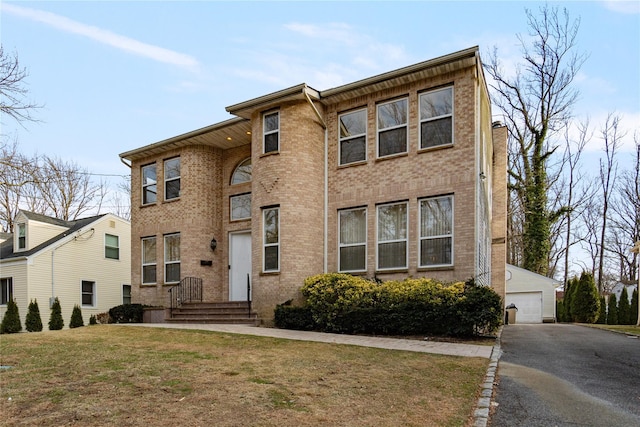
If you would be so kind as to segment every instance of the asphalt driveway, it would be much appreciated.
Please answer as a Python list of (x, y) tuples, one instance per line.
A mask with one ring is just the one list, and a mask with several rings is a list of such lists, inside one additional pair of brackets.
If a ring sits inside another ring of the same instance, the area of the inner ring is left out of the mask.
[(627, 427), (640, 426), (640, 339), (612, 332), (577, 325), (561, 324), (517, 325), (505, 325), (501, 339), (502, 354), (498, 369), (498, 384), (494, 398), (497, 405), (488, 425), (493, 427), (532, 426), (622, 426)]

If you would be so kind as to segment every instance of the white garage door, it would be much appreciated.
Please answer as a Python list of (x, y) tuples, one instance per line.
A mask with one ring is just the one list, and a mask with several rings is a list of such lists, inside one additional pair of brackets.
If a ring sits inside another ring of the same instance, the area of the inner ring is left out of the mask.
[(506, 307), (512, 303), (518, 308), (516, 315), (516, 323), (542, 323), (542, 292), (525, 292), (521, 293), (506, 293)]

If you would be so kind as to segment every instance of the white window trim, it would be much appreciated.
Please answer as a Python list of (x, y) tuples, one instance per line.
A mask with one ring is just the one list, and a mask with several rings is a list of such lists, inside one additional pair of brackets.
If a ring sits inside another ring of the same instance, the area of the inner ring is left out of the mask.
[[(409, 209), (408, 202), (396, 202), (392, 203), (387, 203), (376, 206), (376, 271), (387, 271), (404, 270), (408, 268), (409, 246), (408, 247), (409, 223)], [(406, 219), (406, 236), (404, 239), (400, 239), (380, 241), (379, 238), (379, 212), (380, 208), (388, 206), (394, 206), (396, 205), (405, 205), (406, 207), (405, 211)], [(381, 268), (379, 265), (379, 245), (382, 243), (396, 243), (399, 242), (405, 242), (405, 265), (385, 268)]]
[[(81, 307), (85, 307), (89, 308), (96, 307), (97, 305), (97, 282), (94, 280), (85, 279), (81, 279), (80, 288), (80, 297)], [(92, 283), (92, 304), (84, 304), (83, 301), (83, 297), (85, 294), (83, 288), (83, 283), (85, 282)]]
[[(157, 277), (158, 273), (157, 268), (157, 246), (158, 242), (156, 236), (149, 236), (141, 239), (141, 284), (144, 285), (157, 284)], [(150, 240), (153, 239), (156, 241), (156, 261), (152, 263), (145, 263), (144, 240)], [(144, 266), (151, 266), (156, 265), (156, 276), (154, 282), (144, 282)]]
[[(376, 105), (376, 158), (387, 158), (405, 154), (408, 153), (409, 145), (409, 97), (404, 97), (381, 103)], [(380, 107), (386, 105), (395, 103), (400, 101), (405, 101), (407, 108), (405, 120), (404, 124), (392, 126), (380, 129), (379, 124), (379, 111)], [(386, 131), (397, 129), (401, 128), (406, 128), (405, 151), (393, 153), (388, 155), (380, 156), (380, 133)]]
[[(262, 254), (262, 269), (263, 273), (275, 273), (280, 272), (281, 263), (280, 244), (281, 240), (280, 229), (280, 207), (272, 207), (270, 208), (264, 208), (262, 218), (262, 240), (263, 245)], [(277, 219), (278, 239), (277, 243), (271, 243), (267, 244), (265, 240), (265, 234), (266, 236), (265, 228), (266, 220), (265, 222), (266, 211), (277, 210)], [(265, 249), (268, 247), (273, 247), (277, 247), (278, 260), (278, 264), (277, 269), (266, 269), (266, 262)]]
[[(171, 261), (167, 261), (167, 252), (166, 245), (167, 247), (166, 241), (168, 237), (180, 236), (180, 232), (176, 233), (167, 234), (163, 236), (163, 250), (164, 274), (163, 279), (165, 284), (181, 283), (179, 277), (177, 281), (167, 281), (167, 265), (181, 264), (181, 253), (180, 258), (176, 261), (177, 260)], [(180, 242), (181, 245), (181, 239)], [(156, 272), (157, 275), (157, 269)], [(157, 276), (156, 279), (157, 281)]]
[[(450, 267), (454, 266), (455, 232), (455, 225), (454, 221), (455, 217), (455, 205), (454, 194), (449, 195), (439, 196), (422, 198), (418, 200), (418, 229), (417, 233), (418, 237), (418, 268), (429, 268)], [(421, 235), (422, 214), (422, 210), (421, 208), (422, 202), (429, 200), (441, 199), (442, 198), (451, 198), (451, 234), (429, 236), (425, 237)], [(445, 264), (436, 264), (422, 265), (421, 262), (422, 258), (421, 247), (422, 240), (430, 240), (445, 237), (451, 237), (451, 263)]]
[[(340, 130), (338, 129), (339, 140), (338, 143), (338, 166), (344, 166), (354, 164), (362, 162), (366, 162), (368, 158), (367, 142), (368, 116), (368, 111), (366, 107), (359, 109), (345, 112), (338, 115), (338, 127), (340, 127), (341, 118), (342, 116), (363, 111), (365, 112), (365, 130), (363, 133), (349, 136), (347, 137), (340, 137)], [(342, 154), (342, 142), (362, 137), (364, 135), (365, 141), (364, 159), (346, 163), (341, 163)]]
[[(25, 222), (21, 222), (16, 224), (16, 240), (15, 244), (17, 249), (17, 251), (23, 251), (27, 250), (28, 246), (28, 236), (27, 223)], [(24, 245), (22, 248), (20, 245), (20, 233), (21, 227), (24, 231)]]
[[(140, 176), (142, 188), (141, 197), (141, 201), (142, 205), (146, 206), (147, 205), (151, 205), (157, 203), (158, 199), (157, 188), (158, 190), (157, 175), (157, 166), (156, 162), (151, 164), (145, 165), (141, 167), (141, 176)], [(156, 174), (156, 179), (155, 183), (145, 184), (145, 178), (144, 169), (154, 167)], [(156, 187), (156, 200), (153, 202), (149, 202), (145, 203), (144, 196), (146, 192), (146, 188), (155, 185)]]
[[(167, 198), (167, 183), (171, 181), (181, 180), (181, 168), (182, 168), (180, 156), (175, 157), (169, 158), (164, 160), (163, 165), (164, 190), (164, 200), (175, 200), (180, 198), (182, 189), (180, 187), (176, 197)], [(180, 173), (178, 176), (169, 178), (166, 177), (166, 166), (167, 162), (178, 159), (180, 167)]]
[[(420, 93), (418, 99), (418, 106), (419, 122), (418, 126), (419, 144), (419, 150), (426, 150), (444, 147), (448, 147), (454, 145), (455, 139), (455, 131), (454, 133), (455, 125), (455, 90), (453, 85)], [(447, 117), (451, 117), (451, 143), (427, 147), (423, 147), (422, 140), (422, 133), (421, 128), (422, 123), (441, 119)], [(430, 94), (445, 90), (451, 90), (451, 112), (452, 113), (423, 119), (421, 113), (420, 105), (421, 103), (421, 97)]]
[[(118, 235), (108, 233), (104, 233), (104, 258), (109, 260), (118, 261), (120, 260), (120, 240)], [(107, 248), (114, 248), (118, 250), (118, 254), (117, 258), (111, 258), (106, 256), (107, 254)], [(107, 236), (111, 236), (116, 238), (117, 240), (117, 246), (108, 246), (107, 243)]]
[[(3, 280), (7, 280), (7, 284), (6, 295), (3, 295), (2, 298), (7, 300), (7, 303), (0, 304), (3, 307), (7, 305), (9, 300), (12, 299), (14, 291), (13, 288), (13, 277), (2, 277), (1, 279)], [(0, 288), (0, 293), (2, 290), (0, 286)]]
[[(230, 221), (242, 221), (246, 220), (251, 219), (251, 193), (243, 193), (241, 194), (231, 195), (229, 198), (229, 215)], [(243, 196), (249, 196), (250, 201), (249, 204), (249, 215), (245, 217), (235, 218), (233, 215), (233, 200)]]
[[(264, 154), (275, 153), (280, 151), (281, 138), (280, 135), (280, 111), (270, 111), (263, 113), (262, 118), (263, 129), (262, 148), (262, 153)], [(278, 136), (278, 142), (277, 149), (270, 151), (266, 151), (266, 135), (277, 134)], [(272, 115), (277, 115), (278, 119), (278, 127), (274, 130), (266, 131), (265, 127), (266, 123), (265, 117)]]
[[(368, 246), (368, 211), (366, 207), (357, 208), (345, 209), (338, 211), (338, 271), (347, 273), (356, 272), (366, 272), (368, 264), (367, 262)], [(341, 213), (351, 211), (359, 211), (364, 209), (365, 217), (365, 241), (362, 243), (344, 244), (340, 241), (341, 229)], [(343, 270), (340, 265), (341, 255), (341, 249), (348, 247), (357, 247), (359, 246), (364, 246), (364, 268), (360, 270)]]

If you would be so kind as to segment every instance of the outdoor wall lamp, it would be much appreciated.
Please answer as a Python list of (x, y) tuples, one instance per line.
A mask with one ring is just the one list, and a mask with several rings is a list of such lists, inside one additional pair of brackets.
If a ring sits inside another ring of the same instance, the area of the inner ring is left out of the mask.
[(210, 243), (210, 247), (212, 251), (216, 251), (215, 250), (217, 246), (217, 242), (215, 238), (213, 238)]

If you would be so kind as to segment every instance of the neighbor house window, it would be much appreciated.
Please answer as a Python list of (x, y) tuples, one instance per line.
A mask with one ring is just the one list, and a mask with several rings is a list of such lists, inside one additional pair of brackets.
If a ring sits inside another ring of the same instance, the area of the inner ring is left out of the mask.
[(122, 285), (122, 292), (123, 304), (131, 304), (131, 285)]
[(378, 270), (407, 268), (407, 227), (408, 223), (407, 210), (407, 203), (396, 203), (392, 204), (382, 205), (377, 207), (377, 266)]
[(366, 137), (367, 109), (343, 114), (339, 116), (339, 133), (340, 137), (339, 146), (340, 152), (339, 157), (339, 164), (342, 165), (366, 160)]
[(114, 235), (105, 234), (105, 257), (111, 259), (119, 259), (119, 237)]
[(155, 163), (150, 165), (144, 166), (142, 168), (142, 201), (143, 205), (154, 203), (157, 201), (157, 180), (156, 167)]
[(280, 247), (279, 228), (279, 208), (275, 208), (263, 209), (263, 272), (275, 272), (279, 271), (279, 251)]
[(180, 233), (175, 233), (177, 234), (165, 235), (164, 238), (165, 269), (165, 283), (174, 283), (180, 281)]
[(168, 160), (165, 160), (164, 165), (164, 172), (165, 194), (165, 200), (169, 200), (174, 199), (180, 197), (181, 186), (180, 181), (180, 158), (176, 157)]
[(24, 223), (20, 223), (17, 225), (18, 233), (18, 250), (22, 250), (26, 249), (26, 224)]
[(142, 239), (142, 284), (152, 284), (157, 282), (156, 273), (157, 266), (156, 257), (156, 237), (148, 237)]
[(366, 271), (366, 238), (367, 234), (366, 215), (366, 208), (358, 208), (354, 209), (344, 210), (339, 212), (339, 271), (347, 272)]
[(408, 133), (407, 129), (408, 117), (408, 101), (406, 98), (378, 105), (377, 110), (378, 150), (378, 157), (383, 157), (407, 152), (407, 137)]
[(247, 158), (238, 165), (232, 174), (231, 185), (243, 183), (251, 181), (252, 173), (252, 163), (251, 158)]
[(95, 306), (95, 281), (90, 281), (82, 280), (81, 285), (81, 298), (83, 306)]
[(230, 200), (231, 220), (242, 220), (251, 218), (251, 192), (246, 194), (237, 195), (231, 197)]
[(420, 223), (420, 239), (419, 253), (420, 267), (445, 266), (449, 266), (453, 264), (453, 196), (440, 197), (425, 199), (420, 201), (419, 221)]
[(427, 148), (445, 145), (449, 145), (453, 143), (453, 86), (421, 94), (419, 99), (420, 111), (420, 148)]
[(6, 305), (9, 301), (13, 299), (13, 282), (12, 278), (0, 278), (0, 305)]
[(279, 112), (271, 112), (263, 115), (263, 145), (264, 153), (276, 152), (279, 151)]

